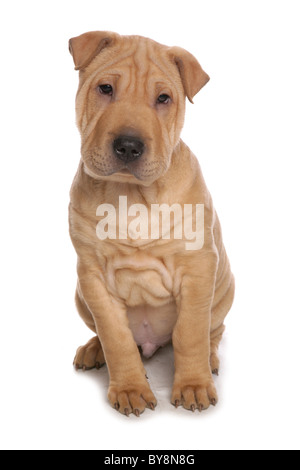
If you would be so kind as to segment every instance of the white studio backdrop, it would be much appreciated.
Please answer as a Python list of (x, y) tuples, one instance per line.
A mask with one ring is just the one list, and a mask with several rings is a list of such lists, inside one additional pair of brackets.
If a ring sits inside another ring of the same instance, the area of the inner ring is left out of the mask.
[[(1, 304), (0, 447), (6, 449), (299, 449), (299, 405), (300, 381), (298, 372), (300, 312), (299, 297), (299, 198), (300, 120), (299, 1), (241, 0), (132, 1), (12, 1), (0, 5), (1, 67), (0, 107), (1, 129), (0, 150), (1, 242), (0, 246)], [(218, 407), (200, 415), (174, 409), (169, 403), (172, 379), (172, 351), (169, 347), (145, 363), (151, 384), (160, 402), (155, 414), (148, 411), (139, 419), (122, 417), (109, 407), (106, 398), (108, 379), (106, 370), (83, 374), (73, 372), (72, 361), (77, 348), (92, 336), (77, 315), (73, 300), (76, 282), (76, 258), (68, 236), (67, 210), (69, 189), (80, 158), (80, 139), (75, 124), (74, 104), (78, 78), (68, 51), (68, 38), (93, 30), (110, 30), (125, 34), (141, 34), (165, 44), (183, 46), (197, 57), (212, 80), (195, 99), (195, 106), (188, 104), (183, 138), (198, 157), (221, 220), (225, 242), (237, 283), (236, 301), (227, 321), (227, 331), (221, 348), (222, 370), (216, 381), (220, 398)]]

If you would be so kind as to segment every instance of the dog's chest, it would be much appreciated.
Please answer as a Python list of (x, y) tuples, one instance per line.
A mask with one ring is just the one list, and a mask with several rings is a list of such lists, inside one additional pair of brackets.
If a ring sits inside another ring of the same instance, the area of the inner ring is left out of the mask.
[(107, 265), (106, 280), (108, 289), (113, 296), (124, 301), (127, 307), (128, 318), (130, 327), (137, 345), (141, 346), (144, 356), (148, 357), (152, 356), (157, 349), (170, 341), (177, 317), (176, 305), (174, 298), (174, 275), (171, 269), (161, 260), (143, 255), (139, 255), (134, 257), (115, 257), (108, 260)]
[(106, 281), (108, 289), (113, 296), (124, 301), (127, 307), (136, 307), (142, 305), (148, 305), (154, 307), (162, 306), (170, 302), (173, 296), (174, 278), (173, 274), (168, 267), (164, 264), (162, 260), (149, 256), (140, 254), (133, 256), (115, 256), (107, 260)]

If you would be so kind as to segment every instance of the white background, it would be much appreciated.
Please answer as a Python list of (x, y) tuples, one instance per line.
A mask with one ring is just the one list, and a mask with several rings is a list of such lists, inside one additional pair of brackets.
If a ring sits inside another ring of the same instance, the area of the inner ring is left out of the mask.
[[(91, 1), (20, 1), (1, 2), (0, 21), (1, 48), (0, 101), (1, 125), (0, 153), (1, 229), (0, 260), (1, 278), (0, 381), (0, 447), (6, 449), (299, 449), (299, 393), (299, 330), (300, 324), (299, 287), (299, 257), (300, 61), (299, 2), (290, 0), (227, 0)], [(221, 375), (216, 380), (220, 398), (218, 407), (202, 414), (176, 410), (169, 404), (173, 369), (171, 348), (166, 349), (146, 363), (152, 387), (159, 400), (158, 409), (153, 413), (148, 409), (140, 419), (123, 417), (109, 407), (106, 397), (108, 382), (106, 368), (98, 372), (74, 373), (72, 363), (76, 348), (90, 338), (91, 334), (77, 315), (73, 300), (76, 281), (76, 258), (68, 236), (67, 211), (69, 188), (80, 157), (80, 140), (75, 124), (74, 102), (78, 78), (67, 46), (69, 38), (91, 30), (112, 30), (124, 34), (141, 34), (165, 44), (184, 47), (194, 54), (211, 77), (211, 81), (196, 98), (194, 106), (188, 104), (183, 138), (198, 156), (222, 223), (225, 242), (237, 282), (236, 302), (227, 321), (227, 329), (221, 349), (222, 365)]]

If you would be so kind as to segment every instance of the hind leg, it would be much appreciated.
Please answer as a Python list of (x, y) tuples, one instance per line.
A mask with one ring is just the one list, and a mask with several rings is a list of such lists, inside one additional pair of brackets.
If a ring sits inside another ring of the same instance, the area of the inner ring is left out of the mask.
[[(76, 353), (73, 364), (76, 369), (89, 370), (95, 368), (99, 369), (105, 363), (105, 359), (101, 344), (98, 336), (93, 338), (84, 346), (79, 347)], [(85, 302), (82, 296), (80, 291), (80, 287), (78, 285), (76, 292), (75, 300), (78, 311), (81, 317), (86, 324), (90, 329), (96, 333), (96, 329), (94, 321), (92, 315)]]
[[(222, 339), (223, 334), (225, 330), (224, 321), (233, 303), (234, 298), (235, 286), (235, 281), (233, 275), (229, 272), (229, 277), (226, 283), (220, 286), (215, 295), (216, 295), (217, 304), (213, 307), (212, 311), (211, 334), (211, 354), (210, 359), (212, 374), (219, 375), (220, 363), (218, 353), (219, 345)], [(226, 289), (224, 295), (224, 285)]]
[(220, 363), (218, 352), (219, 345), (222, 339), (223, 334), (225, 330), (225, 326), (221, 324), (221, 326), (211, 333), (211, 340), (210, 344), (211, 350), (210, 361), (212, 373), (216, 375), (219, 375)]

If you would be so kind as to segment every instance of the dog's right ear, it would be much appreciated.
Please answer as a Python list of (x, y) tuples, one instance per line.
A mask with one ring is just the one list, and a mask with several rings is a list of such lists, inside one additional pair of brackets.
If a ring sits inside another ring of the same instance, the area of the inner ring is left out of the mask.
[(111, 45), (116, 38), (117, 38), (117, 34), (109, 32), (104, 32), (97, 31), (86, 33), (74, 38), (70, 39), (69, 44), (69, 50), (73, 58), (75, 65), (75, 70), (81, 70), (87, 67), (98, 54), (105, 48)]

